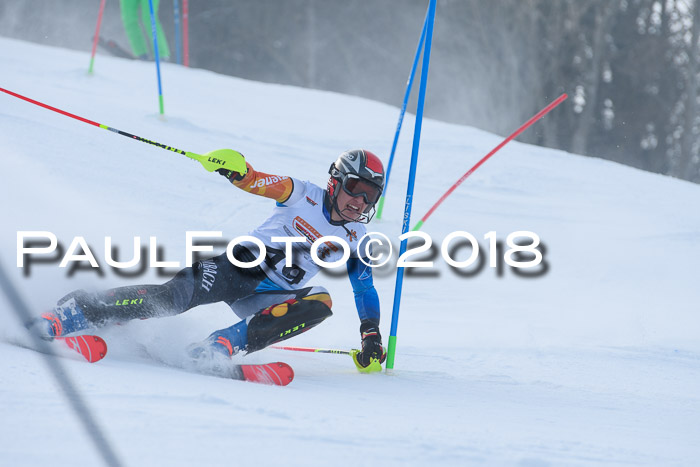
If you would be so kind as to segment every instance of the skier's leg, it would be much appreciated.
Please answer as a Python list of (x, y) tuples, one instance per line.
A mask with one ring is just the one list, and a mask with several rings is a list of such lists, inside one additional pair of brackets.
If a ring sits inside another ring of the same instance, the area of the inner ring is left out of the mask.
[[(116, 322), (122, 322), (134, 319), (143, 319), (176, 315), (196, 306), (223, 301), (229, 303), (252, 293), (264, 277), (264, 273), (258, 268), (240, 269), (230, 263), (225, 254), (210, 259), (197, 262), (193, 267), (181, 270), (173, 279), (162, 285), (147, 285), (122, 287), (96, 293), (77, 291), (60, 300), (53, 312), (42, 315), (43, 320), (49, 322), (50, 327), (42, 326), (47, 331), (42, 333), (42, 327), (37, 331), (50, 337), (63, 335)], [(249, 254), (238, 248), (233, 250), (235, 256), (244, 261), (249, 261)]]
[[(329, 293), (324, 287), (316, 286), (310, 286), (302, 289), (286, 290), (278, 288), (274, 290), (266, 290), (262, 291), (260, 286), (254, 294), (244, 297), (230, 304), (233, 311), (241, 318), (247, 318), (272, 305), (280, 304), (290, 299), (297, 300), (313, 300), (320, 301), (326, 304), (328, 308), (332, 308), (332, 301)], [(265, 283), (270, 284), (269, 280)]]
[(134, 57), (141, 58), (148, 55), (148, 50), (139, 21), (139, 9), (141, 0), (121, 0), (120, 3), (122, 20)]
[(171, 286), (178, 283), (188, 284), (185, 279), (188, 270), (182, 270), (174, 279), (163, 285), (146, 285), (122, 287), (94, 293), (89, 293), (82, 290), (74, 291), (60, 299), (52, 311), (42, 314), (33, 326), (38, 333), (47, 337), (57, 337), (81, 331), (94, 327), (100, 327), (113, 322), (122, 322), (138, 318), (144, 319), (157, 316), (167, 316), (164, 310), (175, 309)]
[(238, 315), (246, 318), (230, 327), (214, 332), (203, 342), (193, 345), (190, 349), (190, 355), (195, 359), (209, 358), (213, 352), (231, 356), (242, 350), (253, 352), (301, 333), (317, 325), (332, 314), (331, 310), (332, 302), (327, 290), (322, 287), (308, 287), (303, 289), (293, 290), (281, 290), (258, 292), (237, 301), (230, 305)]
[(248, 322), (247, 336), (248, 340), (246, 349), (248, 353), (259, 350), (278, 342), (285, 340), (310, 329), (332, 315), (330, 296), (324, 288), (322, 292), (314, 293), (298, 298), (291, 298), (279, 304), (269, 306), (254, 315)]

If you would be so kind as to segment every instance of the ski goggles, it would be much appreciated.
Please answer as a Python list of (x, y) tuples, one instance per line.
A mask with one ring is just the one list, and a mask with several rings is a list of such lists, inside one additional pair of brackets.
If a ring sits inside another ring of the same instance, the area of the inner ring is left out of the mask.
[(356, 175), (348, 174), (342, 179), (342, 187), (345, 192), (351, 196), (354, 197), (362, 196), (366, 204), (371, 205), (375, 204), (380, 198), (382, 191), (380, 187), (372, 183), (366, 181)]

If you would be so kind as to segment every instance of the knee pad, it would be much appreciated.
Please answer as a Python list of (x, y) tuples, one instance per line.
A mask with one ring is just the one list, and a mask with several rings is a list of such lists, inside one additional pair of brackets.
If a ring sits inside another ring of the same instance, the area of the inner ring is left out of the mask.
[(306, 293), (307, 294), (299, 299), (304, 300), (314, 300), (322, 302), (331, 309), (332, 307), (332, 303), (331, 296), (325, 288), (318, 286), (314, 286)]
[(324, 320), (332, 315), (330, 307), (321, 300), (297, 300), (291, 299), (282, 303), (270, 306), (256, 313), (248, 323), (248, 329), (247, 333), (248, 341), (247, 349), (248, 353), (262, 349), (272, 344), (282, 341), (306, 331), (319, 324)]

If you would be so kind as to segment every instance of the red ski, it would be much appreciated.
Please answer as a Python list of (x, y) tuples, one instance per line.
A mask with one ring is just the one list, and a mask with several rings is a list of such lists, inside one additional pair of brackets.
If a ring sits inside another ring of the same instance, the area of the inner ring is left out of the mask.
[(81, 335), (80, 336), (66, 337), (58, 337), (54, 339), (57, 341), (61, 341), (71, 349), (83, 356), (88, 362), (93, 363), (98, 361), (105, 357), (107, 352), (107, 346), (105, 341), (97, 335)]
[(293, 370), (288, 364), (281, 362), (276, 362), (265, 364), (251, 364), (237, 365), (232, 377), (234, 379), (243, 380), (256, 383), (270, 385), (286, 386), (293, 380), (294, 376)]
[(285, 386), (291, 383), (294, 378), (294, 372), (290, 365), (283, 362), (276, 362), (261, 364), (237, 364), (222, 355), (220, 359), (192, 359), (179, 362), (167, 361), (160, 356), (151, 354), (144, 348), (143, 356), (165, 366), (202, 375), (212, 376), (220, 378), (251, 382), (259, 384)]

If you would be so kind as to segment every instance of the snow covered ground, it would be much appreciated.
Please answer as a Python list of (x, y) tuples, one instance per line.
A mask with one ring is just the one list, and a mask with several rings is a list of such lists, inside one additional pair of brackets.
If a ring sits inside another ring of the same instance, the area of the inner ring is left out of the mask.
[[(485, 233), (496, 230), (499, 241), (518, 229), (536, 232), (546, 245), (547, 272), (536, 278), (522, 278), (506, 267), (501, 274), (487, 266), (471, 277), (458, 276), (437, 257), (433, 277), (407, 277), (404, 287), (395, 374), (361, 375), (346, 357), (265, 350), (237, 360), (257, 362), (283, 360), (295, 367), (296, 380), (288, 387), (269, 387), (192, 374), (159, 365), (143, 357), (145, 352), (164, 358), (236, 320), (224, 303), (202, 307), (173, 318), (133, 322), (101, 332), (110, 345), (108, 357), (95, 365), (61, 358), (124, 465), (455, 465), (476, 464), (536, 466), (594, 464), (696, 465), (700, 460), (700, 297), (697, 272), (700, 253), (700, 186), (604, 161), (512, 142), (482, 167), (444, 203), (423, 228), (438, 244), (450, 231), (467, 230), (486, 248)], [(154, 272), (126, 279), (107, 268), (69, 274), (56, 263), (33, 265), (27, 277), (15, 266), (17, 230), (52, 231), (66, 248), (74, 236), (84, 236), (104, 267), (104, 237), (110, 235), (126, 257), (132, 253), (133, 236), (156, 236), (167, 260), (184, 262), (186, 230), (221, 230), (227, 239), (246, 233), (268, 216), (272, 202), (241, 192), (184, 157), (110, 133), (0, 93), (0, 125), (2, 217), (0, 260), (37, 314), (70, 290), (164, 281)], [(167, 64), (162, 67), (166, 119), (158, 117), (154, 65), (98, 55), (93, 76), (86, 75), (89, 54), (0, 39), (0, 86), (89, 119), (182, 149), (201, 153), (220, 148), (237, 148), (259, 170), (307, 179), (324, 186), (329, 165), (344, 149), (370, 148), (387, 162), (399, 109), (355, 97), (247, 81)], [(0, 342), (0, 465), (96, 465), (101, 460), (37, 353), (10, 344), (26, 337), (2, 296)], [(471, 128), (427, 120), (424, 124), (413, 211), (414, 224), (446, 189), (503, 138)], [(348, 279), (320, 275), (312, 281), (332, 291), (335, 315), (312, 331), (289, 341), (293, 345), (350, 349), (359, 345), (358, 323)], [(414, 118), (407, 115), (382, 220), (369, 226), (396, 240), (400, 232)], [(386, 273), (375, 278), (383, 310), (382, 334), (388, 337), (395, 275)]]

